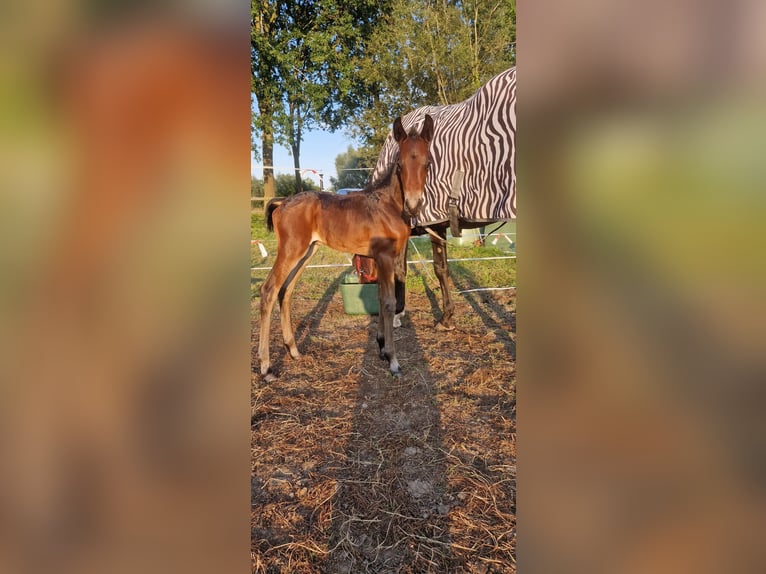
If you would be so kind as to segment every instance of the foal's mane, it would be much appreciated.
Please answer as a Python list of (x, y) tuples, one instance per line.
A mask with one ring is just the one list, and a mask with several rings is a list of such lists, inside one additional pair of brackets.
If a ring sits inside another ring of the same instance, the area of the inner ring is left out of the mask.
[(376, 192), (383, 188), (389, 187), (392, 183), (393, 176), (397, 163), (398, 157), (398, 153), (397, 153), (387, 172), (381, 176), (376, 180), (365, 186), (362, 192), (369, 195), (375, 194), (377, 196)]

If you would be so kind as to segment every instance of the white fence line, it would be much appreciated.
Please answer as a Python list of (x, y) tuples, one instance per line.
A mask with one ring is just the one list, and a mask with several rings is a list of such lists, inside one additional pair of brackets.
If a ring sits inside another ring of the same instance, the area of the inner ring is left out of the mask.
[(514, 290), (517, 288), (514, 285), (509, 287), (497, 287), (477, 288), (469, 289), (465, 290), (457, 291), (457, 293), (466, 293), (486, 291)]
[[(515, 255), (511, 256), (500, 256), (484, 257), (470, 258), (448, 259), (448, 262), (477, 261), (499, 260), (510, 259), (516, 259)], [(348, 267), (352, 267), (352, 265), (348, 263), (344, 264), (329, 264), (307, 265), (305, 269), (316, 268), (327, 268)], [(426, 263), (433, 263), (432, 258), (427, 260), (409, 260), (406, 262), (410, 265)], [(272, 267), (250, 267), (251, 271), (258, 270), (270, 270)]]
[[(498, 239), (502, 237), (508, 240), (508, 236), (516, 237), (516, 232), (504, 232), (500, 233), (495, 233), (483, 236), (485, 243), (490, 237), (494, 237)], [(409, 240), (411, 242), (416, 239), (426, 241), (430, 241), (430, 238), (424, 235), (419, 236), (411, 236)], [(257, 239), (251, 239), (251, 245), (256, 244), (263, 245), (263, 240)], [(273, 243), (276, 243), (276, 238), (269, 240)], [(450, 238), (453, 240), (458, 238)], [(496, 244), (493, 241), (492, 245)], [(467, 239), (470, 236), (466, 236)]]

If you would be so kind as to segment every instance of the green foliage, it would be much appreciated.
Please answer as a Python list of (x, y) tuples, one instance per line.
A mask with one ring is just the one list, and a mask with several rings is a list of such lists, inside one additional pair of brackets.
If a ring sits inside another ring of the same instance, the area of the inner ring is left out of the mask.
[(347, 111), (356, 107), (361, 100), (363, 85), (356, 79), (356, 65), (366, 50), (366, 43), (388, 1), (360, 0), (350, 3), (343, 0), (293, 0), (289, 2), (270, 2), (266, 0), (251, 0), (252, 31), (251, 36), (252, 88), (258, 110), (253, 119), (253, 128), (256, 133), (273, 126), (276, 141), (298, 151), (303, 132), (319, 124), (333, 130), (344, 124)]
[(330, 177), (331, 184), (335, 189), (350, 188), (361, 188), (365, 186), (372, 171), (364, 168), (370, 168), (374, 167), (374, 163), (370, 164), (368, 160), (361, 155), (359, 151), (349, 146), (345, 152), (337, 156), (335, 160), (335, 165), (338, 178)]
[(391, 9), (371, 38), (365, 58), (360, 61), (360, 75), (368, 88), (369, 96), (364, 111), (349, 117), (349, 131), (363, 146), (362, 155), (375, 158), (389, 130), (392, 119), (422, 105), (440, 105), (459, 102), (467, 98), (491, 77), (515, 64), (515, 22), (516, 0), (425, 1), (393, 0)]
[[(295, 194), (295, 180), (294, 176), (287, 174), (281, 174), (276, 177), (276, 196), (281, 197), (287, 197)], [(264, 189), (263, 180), (255, 177), (251, 177), (251, 197), (259, 198), (264, 196)], [(302, 180), (303, 191), (319, 191), (318, 185), (311, 179)]]
[[(293, 0), (286, 2), (251, 0), (252, 31), (251, 42), (253, 109), (253, 148), (258, 152), (255, 140), (261, 137), (263, 162), (268, 162), (272, 140), (289, 147), (300, 161), (300, 144), (305, 131), (318, 127), (333, 130), (343, 127), (362, 145), (355, 151), (356, 159), (338, 157), (344, 164), (356, 161), (361, 165), (372, 166), (394, 118), (422, 105), (455, 103), (466, 99), (491, 77), (516, 63), (516, 0), (359, 0), (353, 3), (342, 0)], [(339, 175), (336, 186), (345, 187), (344, 175)], [(358, 177), (347, 176), (354, 182), (353, 188), (360, 186)]]
[[(276, 195), (279, 197), (287, 197), (295, 194), (295, 179), (294, 175), (282, 174), (276, 177)], [(302, 179), (302, 186), (304, 191), (317, 191), (319, 188), (311, 179)]]
[(258, 198), (264, 196), (263, 181), (262, 179), (251, 176), (251, 198)]

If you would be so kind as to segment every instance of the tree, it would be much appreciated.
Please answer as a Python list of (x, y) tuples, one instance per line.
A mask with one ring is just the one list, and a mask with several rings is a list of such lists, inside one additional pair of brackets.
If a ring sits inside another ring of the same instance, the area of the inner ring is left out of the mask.
[[(273, 165), (273, 143), (278, 142), (291, 149), (296, 170), (295, 189), (301, 190), (300, 147), (305, 131), (319, 127), (333, 131), (344, 126), (361, 145), (356, 151), (364, 165), (373, 165), (394, 118), (422, 105), (455, 103), (467, 98), (492, 76), (515, 64), (515, 0), (356, 0), (289, 0), (285, 2), (251, 0), (252, 29), (251, 48), (254, 100), (253, 133), (260, 136), (262, 161), (267, 166)], [(264, 172), (264, 186), (267, 199), (275, 194), (273, 172), (267, 168)]]
[[(288, 197), (296, 193), (293, 176), (288, 174), (279, 174), (276, 179), (276, 192), (278, 197)], [(318, 186), (310, 179), (303, 180), (302, 189), (304, 191), (318, 191)]]
[(348, 188), (361, 188), (365, 186), (370, 176), (371, 172), (370, 168), (374, 168), (374, 163), (370, 164), (359, 152), (350, 145), (345, 152), (337, 156), (335, 160), (335, 165), (338, 178), (330, 177), (331, 183), (335, 189)]
[(264, 197), (264, 185), (262, 180), (251, 175), (251, 198), (259, 198)]
[[(270, 41), (285, 24), (276, 6), (267, 0), (251, 0), (251, 91), (256, 100), (255, 107), (258, 113), (252, 115), (252, 131), (261, 135), (261, 156), (264, 166), (264, 197), (267, 201), (275, 196), (275, 185), (273, 173), (274, 116), (277, 112), (280, 94), (279, 71), (279, 55), (276, 47)], [(256, 153), (258, 147), (253, 143)]]
[[(275, 177), (275, 189), (277, 197), (289, 197), (295, 193), (293, 176), (286, 174), (281, 174)], [(251, 198), (260, 198), (264, 197), (264, 183), (262, 179), (251, 176)], [(303, 186), (305, 191), (318, 191), (318, 186), (311, 180), (307, 178)]]
[(417, 3), (406, 0), (393, 0), (389, 13), (383, 19), (368, 43), (366, 57), (359, 61), (360, 75), (367, 87), (368, 97), (363, 111), (355, 114), (349, 128), (350, 134), (363, 145), (359, 152), (369, 161), (376, 157), (394, 118), (422, 105), (442, 105), (463, 101), (494, 75), (515, 64), (515, 18), (516, 0), (427, 0)]
[[(316, 126), (334, 130), (346, 124), (349, 112), (361, 105), (363, 84), (355, 79), (358, 72), (357, 63), (366, 51), (366, 43), (388, 1), (364, 0), (349, 3), (343, 0), (292, 0), (285, 2), (269, 2), (265, 0), (251, 0), (252, 29), (251, 48), (253, 71), (252, 91), (257, 101), (258, 115), (253, 122), (254, 131), (261, 134), (264, 165), (272, 165), (274, 140), (291, 148), (295, 170), (295, 190), (303, 189), (300, 174), (300, 145), (305, 131)], [(269, 181), (264, 170), (265, 184)]]

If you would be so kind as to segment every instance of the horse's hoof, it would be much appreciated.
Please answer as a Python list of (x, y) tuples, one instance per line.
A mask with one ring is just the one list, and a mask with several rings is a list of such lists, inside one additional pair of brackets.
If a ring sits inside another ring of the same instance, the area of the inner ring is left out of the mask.
[(446, 324), (442, 322), (438, 322), (436, 325), (436, 329), (440, 331), (452, 331), (455, 329), (454, 325), (450, 323)]
[(390, 370), (392, 377), (399, 379), (402, 375), (402, 372), (400, 368), (395, 369), (397, 370)]
[(273, 371), (269, 370), (266, 374), (263, 375), (263, 381), (267, 383), (271, 383), (277, 380), (277, 378), (273, 372)]
[(293, 341), (290, 343), (285, 343), (285, 347), (288, 353), (292, 359), (298, 359), (301, 357), (301, 353), (298, 351), (297, 347)]

